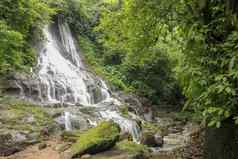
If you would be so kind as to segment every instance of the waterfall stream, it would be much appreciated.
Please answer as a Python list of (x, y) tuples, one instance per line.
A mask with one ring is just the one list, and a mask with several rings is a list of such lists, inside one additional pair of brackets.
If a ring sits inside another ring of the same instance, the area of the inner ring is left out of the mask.
[[(136, 122), (128, 119), (121, 116), (119, 112), (112, 108), (120, 105), (119, 101), (111, 96), (109, 89), (104, 81), (100, 78), (87, 70), (86, 66), (85, 66), (78, 50), (75, 44), (75, 41), (73, 37), (69, 27), (67, 23), (58, 22), (58, 24), (53, 26), (49, 26), (45, 27), (43, 31), (46, 38), (44, 46), (42, 50), (40, 51), (38, 61), (38, 67), (37, 76), (39, 77), (41, 85), (41, 93), (39, 93), (39, 98), (42, 102), (53, 103), (65, 104), (72, 105), (80, 105), (86, 107), (98, 107), (103, 109), (99, 111), (100, 118), (108, 120), (112, 120), (120, 125), (122, 131), (130, 133), (133, 137), (134, 141), (138, 142), (140, 137), (140, 129)], [(69, 112), (65, 112), (64, 115), (65, 128), (68, 130), (72, 130), (72, 125), (70, 121), (72, 116)]]

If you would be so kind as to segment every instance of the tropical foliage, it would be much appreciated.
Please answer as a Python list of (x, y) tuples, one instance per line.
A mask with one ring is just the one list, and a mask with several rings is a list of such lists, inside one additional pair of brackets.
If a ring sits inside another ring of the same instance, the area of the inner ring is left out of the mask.
[(73, 30), (88, 64), (99, 74), (110, 81), (116, 88), (134, 92), (151, 100), (153, 104), (179, 104), (184, 95), (186, 100), (184, 109), (191, 110), (207, 121), (209, 126), (220, 126), (222, 121), (231, 117), (238, 124), (238, 104), (237, 100), (238, 88), (238, 34), (237, 13), (238, 3), (234, 0), (158, 0), (60, 0), (55, 1), (37, 0), (0, 0), (0, 73), (3, 74), (11, 71), (27, 69), (35, 64), (35, 54), (32, 48), (35, 37), (39, 37), (41, 28), (55, 15), (65, 17)]
[(34, 35), (40, 32), (40, 30), (45, 23), (49, 22), (51, 15), (55, 14), (55, 10), (50, 5), (51, 1), (37, 0), (1, 0), (0, 3), (0, 64), (0, 73), (2, 74), (11, 71), (27, 69), (35, 64), (35, 58), (36, 54), (34, 53), (32, 40)]
[[(222, 121), (228, 118), (233, 118), (238, 124), (237, 101), (237, 69), (238, 65), (237, 56), (238, 41), (237, 24), (237, 2), (233, 0), (203, 0), (199, 1), (191, 0), (173, 0), (169, 1), (163, 0), (124, 0), (111, 3), (101, 2), (97, 9), (97, 19), (90, 28), (89, 32), (95, 31), (93, 33), (96, 40), (89, 38), (100, 50), (91, 54), (102, 67), (108, 72), (115, 75), (128, 88), (143, 96), (150, 98), (155, 103), (160, 104), (165, 102), (170, 103), (175, 100), (177, 103), (181, 96), (179, 90), (181, 89), (186, 98), (185, 108), (192, 109), (204, 119), (208, 121), (208, 125), (219, 127)], [(80, 35), (85, 36), (82, 32)]]

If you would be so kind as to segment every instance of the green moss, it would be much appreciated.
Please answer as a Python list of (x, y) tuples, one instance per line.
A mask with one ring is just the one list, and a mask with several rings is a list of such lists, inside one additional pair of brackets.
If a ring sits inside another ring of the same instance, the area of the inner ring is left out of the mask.
[(66, 131), (62, 132), (61, 137), (63, 140), (67, 141), (71, 141), (76, 142), (82, 133), (80, 130), (77, 130), (73, 131)]
[(3, 127), (4, 128), (15, 130), (24, 131), (35, 132), (39, 132), (45, 127), (54, 123), (53, 118), (47, 113), (45, 109), (41, 107), (21, 100), (16, 100), (18, 99), (7, 97), (5, 97), (0, 99), (1, 109), (0, 117), (0, 121), (4, 124)]
[(90, 153), (92, 154), (106, 150), (114, 146), (114, 145), (118, 140), (120, 132), (118, 125), (112, 122), (101, 122), (97, 127), (90, 129), (87, 131), (81, 134), (76, 143), (72, 145), (72, 148), (71, 148), (73, 156), (78, 156), (82, 155), (86, 153)]
[(130, 154), (137, 155), (141, 154), (145, 154), (149, 152), (149, 150), (147, 146), (139, 144), (137, 144), (131, 141), (123, 140), (125, 141), (122, 141), (116, 144), (115, 148), (118, 150), (124, 151)]

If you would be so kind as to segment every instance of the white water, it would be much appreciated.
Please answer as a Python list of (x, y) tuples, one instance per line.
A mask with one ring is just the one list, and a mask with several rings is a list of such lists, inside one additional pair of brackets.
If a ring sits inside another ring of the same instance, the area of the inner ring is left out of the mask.
[[(122, 131), (131, 133), (133, 137), (134, 141), (138, 142), (140, 137), (140, 129), (135, 121), (130, 120), (123, 117), (117, 112), (115, 110), (111, 110), (111, 105), (108, 106), (104, 103), (111, 103), (114, 105), (120, 105), (119, 101), (111, 97), (109, 90), (106, 84), (103, 80), (98, 77), (87, 71), (85, 66), (76, 47), (74, 38), (71, 33), (68, 25), (65, 23), (63, 24), (59, 24), (58, 27), (59, 37), (56, 36), (50, 27), (47, 27), (43, 30), (47, 39), (43, 48), (39, 55), (38, 64), (39, 71), (38, 75), (42, 85), (41, 93), (39, 98), (44, 102), (51, 103), (63, 103), (74, 105), (79, 104), (85, 106), (104, 107), (108, 107), (106, 111), (100, 111), (101, 116), (103, 119), (112, 120), (119, 124), (122, 130)], [(65, 126), (66, 130), (72, 130), (71, 118), (71, 114), (68, 112), (64, 112), (64, 118)]]
[(71, 114), (68, 112), (64, 112), (64, 114), (65, 120), (64, 118), (65, 124), (65, 128), (68, 132), (69, 131), (73, 129), (71, 122)]
[(127, 133), (132, 134), (133, 140), (135, 142), (139, 143), (139, 139), (141, 138), (141, 134), (140, 129), (137, 123), (135, 122), (137, 121), (132, 121), (123, 117), (115, 111), (105, 110), (107, 111), (100, 112), (102, 116), (102, 117), (107, 119), (112, 120), (117, 123), (120, 127), (122, 132), (126, 132)]
[[(78, 66), (76, 66), (80, 64), (80, 59), (75, 52), (76, 50), (75, 46), (71, 38), (64, 39), (64, 44), (68, 46), (67, 49), (73, 52), (66, 52), (68, 56), (72, 55), (75, 63), (76, 61), (76, 65), (71, 62), (71, 61), (67, 59), (62, 56), (60, 48), (57, 43), (53, 36), (49, 30), (49, 27), (44, 29), (47, 40), (45, 47), (41, 52), (39, 58), (38, 65), (40, 69), (39, 73), (39, 77), (42, 83), (46, 88), (46, 100), (53, 103), (59, 102), (62, 103), (71, 103), (73, 104), (78, 103), (82, 104), (87, 105), (92, 103), (90, 96), (87, 90), (87, 86), (85, 83), (88, 75)], [(60, 96), (57, 97), (56, 92), (56, 84), (60, 90)], [(63, 34), (68, 34), (69, 37), (72, 37), (68, 31)], [(67, 24), (66, 26), (62, 26), (62, 28), (67, 28)]]

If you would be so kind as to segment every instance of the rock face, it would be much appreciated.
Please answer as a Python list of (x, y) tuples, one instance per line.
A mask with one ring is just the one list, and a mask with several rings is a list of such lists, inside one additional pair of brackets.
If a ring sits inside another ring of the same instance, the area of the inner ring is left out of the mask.
[(40, 81), (35, 77), (33, 77), (33, 74), (31, 75), (26, 74), (22, 73), (15, 73), (10, 75), (9, 75), (4, 79), (0, 79), (1, 83), (0, 84), (0, 88), (4, 94), (12, 95), (17, 96), (22, 96), (30, 98), (30, 97), (35, 100), (37, 100), (39, 101), (40, 94), (41, 94), (39, 86), (40, 86)]
[(117, 124), (116, 124), (112, 122), (102, 122), (102, 123), (97, 126), (97, 127), (90, 129), (84, 133), (80, 135), (77, 142), (76, 143), (72, 145), (71, 152), (71, 156), (74, 157), (81, 156), (85, 154), (93, 154), (104, 151), (114, 146), (117, 141), (118, 141), (120, 132), (120, 129)]

